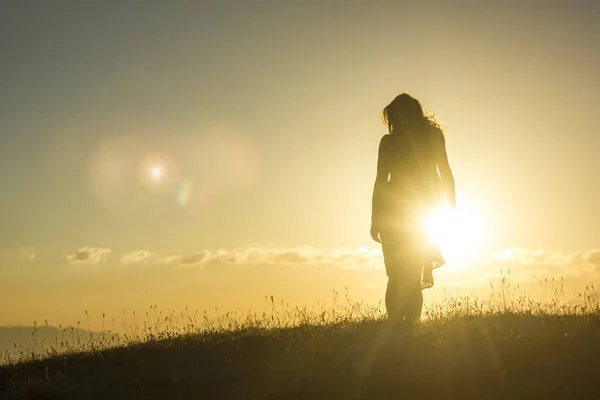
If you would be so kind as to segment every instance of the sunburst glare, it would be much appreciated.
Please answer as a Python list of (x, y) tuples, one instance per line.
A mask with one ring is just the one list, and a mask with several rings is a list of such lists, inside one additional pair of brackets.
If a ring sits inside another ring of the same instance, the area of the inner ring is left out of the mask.
[(456, 210), (452, 210), (447, 204), (443, 206), (431, 210), (426, 219), (425, 225), (428, 236), (430, 240), (439, 246), (449, 267), (464, 267), (463, 262), (467, 261), (473, 258), (482, 243), (484, 232), (483, 225), (481, 217), (476, 210), (471, 204), (462, 202), (460, 206)]

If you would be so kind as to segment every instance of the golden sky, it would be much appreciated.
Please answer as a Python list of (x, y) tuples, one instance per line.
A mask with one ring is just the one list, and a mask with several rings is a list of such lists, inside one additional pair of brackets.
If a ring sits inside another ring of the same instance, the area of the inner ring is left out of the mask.
[(69, 324), (81, 319), (85, 309), (95, 316), (158, 305), (166, 309), (263, 309), (265, 294), (300, 304), (331, 300), (331, 290), (348, 286), (353, 298), (377, 301), (383, 296), (385, 277), (378, 245), (369, 239), (370, 205), (378, 143), (385, 130), (378, 113), (395, 95), (409, 90), (446, 126), (448, 155), (455, 175), (461, 229), (454, 235), (452, 263), (436, 272), (437, 288), (461, 286), (463, 291), (488, 289), (490, 280), (508, 268), (522, 282), (563, 275), (577, 288), (597, 280), (600, 264), (600, 226), (594, 218), (600, 211), (600, 187), (597, 183), (599, 136), (595, 116), (598, 106), (600, 58), (600, 11), (597, 1), (567, 1), (427, 2), (422, 5), (400, 1), (205, 2), (141, 5), (107, 2), (91, 6), (13, 2), (0, 5), (0, 185), (0, 207), (0, 325), (31, 324), (33, 320)]

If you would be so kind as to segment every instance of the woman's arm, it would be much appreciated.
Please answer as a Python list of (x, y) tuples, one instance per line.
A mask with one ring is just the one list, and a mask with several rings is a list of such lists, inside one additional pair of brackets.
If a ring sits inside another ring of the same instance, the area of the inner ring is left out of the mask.
[(384, 187), (388, 180), (389, 176), (389, 161), (389, 135), (384, 135), (380, 142), (378, 153), (377, 169), (375, 182), (373, 191), (372, 204), (372, 209), (371, 228), (370, 233), (373, 240), (377, 242), (381, 242), (380, 236), (381, 222), (383, 208), (384, 194), (383, 196)]
[(445, 144), (445, 140), (444, 135), (440, 132), (440, 137), (439, 146), (437, 154), (437, 163), (438, 169), (440, 176), (442, 188), (448, 202), (450, 206), (454, 209), (456, 208), (455, 181), (450, 167)]

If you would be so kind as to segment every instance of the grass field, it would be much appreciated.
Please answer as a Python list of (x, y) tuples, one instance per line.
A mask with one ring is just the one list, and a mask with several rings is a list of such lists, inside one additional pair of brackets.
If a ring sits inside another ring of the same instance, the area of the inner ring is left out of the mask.
[(380, 399), (404, 398), (592, 398), (600, 396), (597, 374), (600, 369), (600, 309), (597, 292), (591, 287), (572, 301), (566, 302), (558, 289), (545, 301), (537, 303), (506, 286), (485, 302), (469, 297), (446, 297), (443, 302), (427, 309), (420, 324), (408, 326), (385, 320), (382, 309), (353, 302), (347, 297), (321, 308), (287, 310), (285, 306), (269, 299), (270, 308), (263, 313), (240, 316), (231, 313), (212, 319), (202, 316), (149, 313), (141, 327), (130, 325), (127, 334), (86, 336), (74, 339), (76, 343), (48, 346), (44, 349), (22, 349), (16, 358), (6, 357), (0, 371), (0, 399), (39, 398), (108, 398), (112, 399), (227, 398), (243, 399), (308, 398)]

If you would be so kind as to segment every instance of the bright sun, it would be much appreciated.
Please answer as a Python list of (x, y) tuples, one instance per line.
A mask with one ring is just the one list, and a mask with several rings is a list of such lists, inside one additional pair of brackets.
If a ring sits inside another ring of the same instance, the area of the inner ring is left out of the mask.
[(162, 179), (163, 175), (163, 168), (160, 166), (154, 166), (150, 168), (150, 174), (153, 180), (155, 181), (159, 181)]
[(430, 240), (439, 246), (448, 264), (450, 265), (471, 259), (475, 254), (481, 244), (483, 231), (482, 222), (474, 208), (467, 205), (459, 206), (458, 209), (453, 211), (448, 205), (446, 205), (431, 211), (426, 221), (426, 229)]

